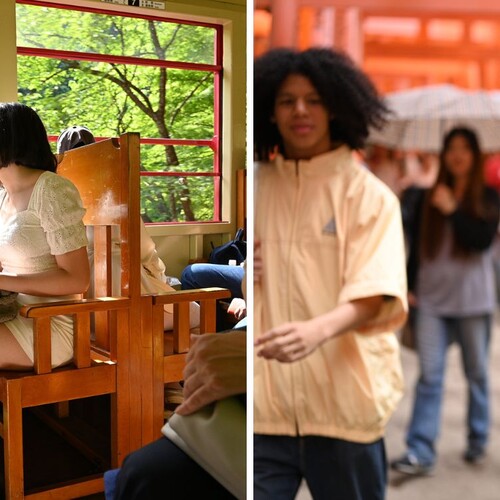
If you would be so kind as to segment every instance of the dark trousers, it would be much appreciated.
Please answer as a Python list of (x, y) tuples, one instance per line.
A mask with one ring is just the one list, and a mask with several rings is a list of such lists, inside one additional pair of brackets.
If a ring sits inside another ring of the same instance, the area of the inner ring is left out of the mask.
[(160, 439), (132, 453), (125, 459), (122, 467), (117, 477), (115, 500), (135, 499), (142, 500), (156, 500), (169, 498), (179, 500), (191, 500), (199, 498), (210, 500), (218, 500), (235, 499), (232, 495), (219, 483), (179, 448), (166, 438)]
[(293, 500), (303, 479), (305, 479), (313, 498), (317, 500), (383, 500), (385, 496), (386, 478), (387, 471), (385, 449), (383, 439), (367, 444), (355, 443), (332, 438), (315, 436), (296, 437), (264, 435), (255, 435), (254, 440), (254, 500)]

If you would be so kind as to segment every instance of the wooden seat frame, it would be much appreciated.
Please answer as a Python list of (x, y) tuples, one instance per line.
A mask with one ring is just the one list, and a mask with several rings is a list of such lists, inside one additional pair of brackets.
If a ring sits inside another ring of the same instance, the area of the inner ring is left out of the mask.
[[(102, 474), (78, 479), (64, 484), (52, 485), (39, 491), (24, 491), (22, 409), (32, 407), (62, 402), (106, 394), (111, 394), (111, 467), (119, 466), (128, 453), (158, 438), (163, 423), (164, 383), (181, 380), (190, 341), (189, 301), (199, 301), (201, 320), (199, 333), (215, 333), (216, 300), (230, 297), (230, 290), (220, 289), (193, 290), (141, 296), (139, 157), (139, 135), (129, 132), (118, 139), (107, 140), (66, 152), (60, 162), (58, 173), (70, 179), (78, 188), (86, 211), (84, 223), (94, 228), (94, 287), (96, 299), (36, 304), (23, 307), (20, 314), (34, 321), (34, 370), (30, 372), (0, 372), (0, 400), (3, 404), (3, 424), (0, 428), (4, 441), (5, 473), (7, 498), (74, 498), (104, 491)], [(51, 370), (50, 317), (63, 314), (74, 317), (74, 362), (66, 367)], [(117, 227), (119, 231), (120, 261), (120, 296), (113, 297), (113, 236)], [(174, 331), (163, 332), (163, 312), (165, 304), (174, 304)]]

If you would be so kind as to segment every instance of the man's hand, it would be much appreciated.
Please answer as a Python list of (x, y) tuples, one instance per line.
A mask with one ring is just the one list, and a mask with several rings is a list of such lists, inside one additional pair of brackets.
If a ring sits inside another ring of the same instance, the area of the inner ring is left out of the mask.
[(306, 321), (288, 322), (271, 329), (256, 339), (257, 355), (266, 359), (273, 359), (283, 362), (291, 362), (299, 360), (307, 356), (323, 343), (328, 340), (363, 325), (378, 314), (383, 302), (383, 296), (372, 296), (341, 304), (329, 312)]
[(212, 402), (234, 395), (246, 392), (246, 332), (238, 331), (220, 334), (191, 335), (191, 347), (187, 355), (187, 362), (184, 372), (184, 402), (176, 409), (176, 413), (184, 416), (192, 413)]
[(270, 330), (261, 336), (256, 340), (255, 345), (260, 348), (257, 352), (258, 356), (268, 359), (275, 359), (282, 362), (292, 362), (305, 357), (313, 351), (325, 340), (325, 336), (323, 335), (313, 326), (311, 321), (299, 321), (286, 323)]

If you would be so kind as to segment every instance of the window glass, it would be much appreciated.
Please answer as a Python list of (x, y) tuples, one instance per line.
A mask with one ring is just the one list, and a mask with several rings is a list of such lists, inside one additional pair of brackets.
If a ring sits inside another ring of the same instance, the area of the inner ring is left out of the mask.
[[(220, 93), (222, 69), (216, 48), (221, 45), (222, 27), (217, 25), (157, 19), (152, 17), (132, 17), (118, 13), (87, 11), (80, 7), (50, 7), (17, 0), (18, 82), (19, 100), (37, 110), (54, 140), (68, 125), (86, 125), (98, 139), (120, 135), (125, 132), (139, 132), (141, 138), (142, 212), (145, 220), (156, 222), (207, 222), (220, 220), (221, 167), (219, 118), (221, 97)], [(160, 189), (172, 190), (161, 195)]]

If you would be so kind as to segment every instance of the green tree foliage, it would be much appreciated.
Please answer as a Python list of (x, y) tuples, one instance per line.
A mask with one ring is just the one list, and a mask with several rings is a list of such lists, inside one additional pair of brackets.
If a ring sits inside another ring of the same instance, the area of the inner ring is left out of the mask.
[[(212, 72), (100, 61), (98, 56), (103, 54), (161, 61), (173, 61), (214, 64), (214, 28), (17, 4), (17, 46), (80, 52), (96, 55), (95, 61), (29, 56), (20, 56), (18, 66), (19, 100), (39, 111), (50, 135), (57, 135), (70, 124), (86, 125), (97, 136), (115, 136), (127, 131), (139, 131), (142, 137), (184, 139), (211, 139), (214, 135), (214, 76)], [(214, 177), (142, 177), (142, 213), (146, 221), (201, 221), (214, 219)], [(141, 150), (141, 167), (144, 172), (213, 172), (214, 155), (208, 146), (182, 146), (142, 145)]]

